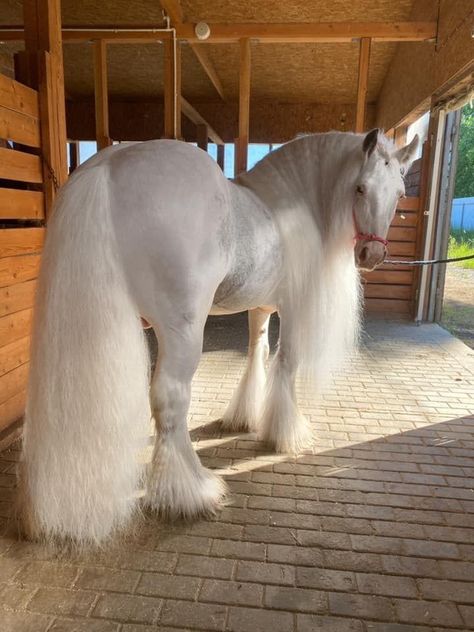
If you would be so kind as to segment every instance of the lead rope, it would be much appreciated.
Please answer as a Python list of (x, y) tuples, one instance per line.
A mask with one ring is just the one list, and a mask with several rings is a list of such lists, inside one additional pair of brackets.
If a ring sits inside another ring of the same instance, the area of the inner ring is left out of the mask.
[(387, 259), (382, 263), (392, 265), (405, 265), (414, 266), (431, 265), (449, 263), (460, 261), (469, 260), (474, 259), (474, 255), (469, 255), (463, 257), (440, 259), (425, 260), (407, 261), (403, 261)]

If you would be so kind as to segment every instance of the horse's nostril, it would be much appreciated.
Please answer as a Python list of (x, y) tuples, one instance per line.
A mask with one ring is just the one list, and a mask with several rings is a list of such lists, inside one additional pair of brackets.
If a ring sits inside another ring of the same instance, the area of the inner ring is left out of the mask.
[(362, 264), (366, 263), (368, 259), (369, 254), (368, 249), (367, 247), (363, 247), (360, 252), (359, 255), (359, 263)]

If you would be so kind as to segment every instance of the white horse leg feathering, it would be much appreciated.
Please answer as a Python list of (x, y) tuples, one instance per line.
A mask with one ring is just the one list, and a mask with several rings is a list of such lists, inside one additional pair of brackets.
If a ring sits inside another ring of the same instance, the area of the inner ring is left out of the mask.
[[(20, 478), (22, 525), (31, 536), (100, 544), (129, 522), (137, 504), (139, 489), (146, 480), (145, 500), (150, 507), (167, 516), (191, 516), (215, 510), (225, 489), (220, 479), (202, 466), (193, 450), (186, 426), (192, 378), (200, 357), (206, 314), (251, 310), (249, 365), (225, 419), (228, 428), (259, 429), (262, 437), (281, 451), (297, 452), (310, 438), (307, 424), (296, 409), (295, 378), (299, 368), (316, 377), (320, 384), (337, 359), (346, 357), (358, 336), (358, 289), (356, 265), (370, 269), (382, 261), (386, 236), (397, 200), (404, 190), (400, 172), (409, 169), (418, 140), (397, 151), (376, 129), (367, 135), (332, 133), (299, 138), (266, 157), (251, 171), (230, 183), (207, 154), (185, 143), (163, 140), (109, 147), (76, 170), (60, 193), (47, 233), (38, 288)], [(273, 361), (263, 407), (261, 400), (267, 345), (268, 310), (261, 306), (274, 306), (282, 317), (279, 349)], [(149, 391), (148, 359), (140, 317), (153, 325), (159, 341), (158, 365)], [(150, 426), (150, 400), (158, 434), (148, 474), (139, 455), (145, 448)]]
[(237, 389), (234, 393), (230, 404), (222, 419), (224, 429), (230, 431), (254, 432), (258, 430), (258, 426), (261, 416), (265, 390), (266, 378), (265, 364), (269, 356), (268, 328), (270, 317), (273, 310), (269, 308), (257, 308), (248, 311), (249, 327), (249, 343), (247, 367)]

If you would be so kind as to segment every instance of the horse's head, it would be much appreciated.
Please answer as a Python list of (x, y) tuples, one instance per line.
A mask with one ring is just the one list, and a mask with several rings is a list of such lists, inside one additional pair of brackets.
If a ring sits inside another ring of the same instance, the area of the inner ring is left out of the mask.
[(365, 270), (371, 270), (384, 261), (387, 250), (387, 233), (394, 216), (399, 198), (405, 195), (403, 176), (408, 170), (414, 158), (418, 145), (418, 135), (406, 146), (398, 150), (390, 145), (377, 128), (366, 134), (362, 144), (363, 163), (355, 183), (353, 213), (355, 233), (355, 260), (358, 267)]

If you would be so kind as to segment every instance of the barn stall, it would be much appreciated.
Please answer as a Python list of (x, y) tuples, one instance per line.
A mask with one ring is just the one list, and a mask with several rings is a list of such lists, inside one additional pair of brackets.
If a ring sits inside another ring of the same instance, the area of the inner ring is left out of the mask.
[[(385, 266), (365, 275), (366, 312), (380, 318), (396, 317), (396, 324), (376, 319), (369, 327), (372, 354), (389, 352), (384, 375), (366, 358), (359, 368), (363, 378), (350, 374), (322, 404), (309, 399), (306, 413), (316, 420), (320, 449), (302, 459), (273, 461), (252, 438), (212, 438), (201, 424), (219, 414), (240, 369), (241, 357), (225, 354), (220, 345), (229, 338), (241, 349), (240, 321), (221, 332), (222, 323), (210, 325), (209, 351), (195, 385), (211, 397), (199, 396), (190, 420), (204, 461), (228, 473), (235, 504), (213, 521), (189, 527), (156, 527), (158, 542), (147, 529), (118, 560), (80, 560), (74, 579), (51, 560), (15, 564), (9, 586), (13, 595), (21, 579), (31, 590), (26, 605), (14, 606), (7, 625), (57, 626), (98, 625), (105, 619), (116, 621), (212, 629), (270, 628), (292, 629), (295, 616), (300, 630), (331, 624), (336, 630), (380, 629), (398, 621), (402, 629), (469, 628), (473, 611), (465, 594), (472, 534), (466, 483), (473, 474), (464, 458), (472, 445), (472, 429), (466, 416), (472, 408), (469, 354), (439, 330), (404, 328), (403, 321), (428, 320), (432, 273), (407, 266)], [(214, 4), (205, 0), (81, 3), (52, 0), (5, 2), (1, 10), (0, 147), (0, 274), (2, 303), (0, 317), (0, 438), (4, 446), (20, 435), (26, 388), (29, 338), (35, 285), (47, 218), (59, 186), (77, 164), (79, 143), (94, 140), (99, 149), (117, 142), (166, 137), (195, 142), (204, 150), (215, 143), (217, 161), (225, 169), (226, 145), (233, 144), (236, 174), (247, 169), (250, 144), (281, 144), (298, 134), (335, 130), (364, 132), (378, 125), (402, 145), (410, 124), (431, 109), (430, 127), (422, 154), (410, 174), (408, 196), (401, 203), (389, 234), (391, 257), (406, 261), (432, 255), (435, 249), (441, 164), (446, 144), (444, 132), (447, 105), (471, 84), (473, 67), (472, 2), (419, 1), (336, 3), (270, 2), (255, 7), (244, 1)], [(18, 452), (13, 448), (2, 462), (9, 486)], [(156, 567), (133, 562), (137, 550), (157, 557)], [(114, 591), (125, 594), (129, 609), (122, 615)], [(52, 605), (54, 590), (66, 609), (58, 614)], [(329, 580), (317, 579), (313, 566), (323, 569)], [(91, 606), (74, 610), (76, 598)], [(417, 514), (419, 502), (432, 515)], [(130, 587), (133, 577), (139, 583), (136, 595)], [(409, 352), (418, 347), (416, 364)]]

